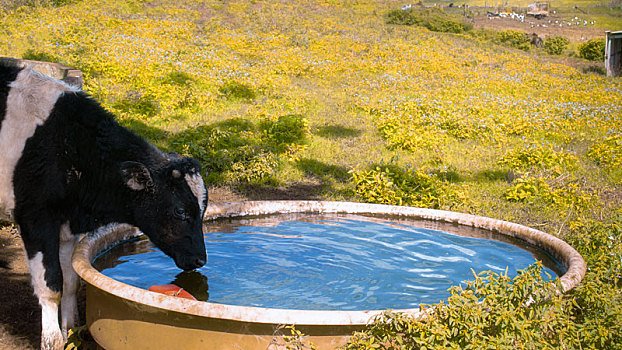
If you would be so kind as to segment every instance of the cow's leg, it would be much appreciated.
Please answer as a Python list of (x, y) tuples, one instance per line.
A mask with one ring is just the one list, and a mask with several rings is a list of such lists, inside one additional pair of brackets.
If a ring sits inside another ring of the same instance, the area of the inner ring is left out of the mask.
[(61, 304), (61, 330), (65, 339), (69, 329), (75, 326), (78, 315), (77, 304), (77, 291), (79, 283), (79, 277), (75, 272), (71, 265), (71, 259), (73, 251), (80, 237), (72, 234), (68, 223), (61, 225), (60, 232), (60, 242), (59, 257), (62, 271), (63, 281)]
[(41, 350), (62, 350), (65, 342), (61, 332), (58, 320), (58, 310), (61, 299), (61, 294), (63, 282), (62, 272), (59, 259), (59, 225), (54, 225), (38, 219), (36, 224), (20, 224), (21, 232), (28, 258), (28, 262), (31, 275), (31, 281), (35, 294), (38, 298), (42, 310), (41, 317), (42, 330), (41, 335)]
[(42, 332), (41, 333), (41, 349), (50, 350), (63, 349), (64, 341), (58, 322), (58, 309), (61, 299), (61, 295), (60, 288), (54, 288), (54, 286), (49, 286), (45, 277), (48, 273), (49, 267), (46, 268), (47, 263), (43, 252), (38, 252), (28, 262), (31, 274), (31, 280), (35, 295), (37, 296), (42, 310), (41, 317)]

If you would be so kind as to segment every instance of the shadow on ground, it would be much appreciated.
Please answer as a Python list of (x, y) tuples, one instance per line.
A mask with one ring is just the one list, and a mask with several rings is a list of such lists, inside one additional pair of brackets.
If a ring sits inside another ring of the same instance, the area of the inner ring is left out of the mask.
[(307, 175), (317, 177), (326, 181), (330, 177), (337, 181), (342, 182), (346, 181), (350, 176), (347, 169), (344, 167), (326, 164), (312, 159), (303, 158), (296, 162), (296, 166), (301, 170)]
[(40, 340), (40, 309), (36, 298), (30, 285), (30, 278), (20, 238), (5, 227), (0, 232), (0, 349), (38, 349)]
[(321, 194), (326, 191), (326, 186), (319, 183), (293, 183), (286, 186), (258, 185), (250, 185), (242, 186), (236, 189), (235, 192), (249, 200), (315, 200), (320, 198)]
[(345, 127), (340, 125), (327, 125), (319, 127), (315, 133), (316, 135), (327, 138), (341, 138), (356, 137), (360, 135), (362, 131), (357, 129)]

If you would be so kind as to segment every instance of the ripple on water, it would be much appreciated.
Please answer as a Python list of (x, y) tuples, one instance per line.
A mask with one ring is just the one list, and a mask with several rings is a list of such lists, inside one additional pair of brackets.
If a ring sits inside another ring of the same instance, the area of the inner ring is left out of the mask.
[(449, 296), (448, 288), (473, 277), (472, 271), (490, 270), (501, 273), (507, 271), (512, 276), (538, 259), (544, 262), (546, 272), (552, 276), (563, 273), (562, 268), (545, 253), (533, 247), (515, 245), (520, 243), (476, 229), (426, 221), (347, 215), (296, 214), (212, 223), (205, 226), (205, 238), (208, 254), (208, 263), (203, 267), (191, 272), (181, 272), (170, 259), (146, 240), (122, 244), (96, 259), (94, 265), (107, 276), (136, 287), (147, 288), (152, 285), (174, 283), (180, 285), (201, 300), (225, 304), (292, 309), (335, 310), (359, 310), (416, 308), (421, 303), (435, 303)]

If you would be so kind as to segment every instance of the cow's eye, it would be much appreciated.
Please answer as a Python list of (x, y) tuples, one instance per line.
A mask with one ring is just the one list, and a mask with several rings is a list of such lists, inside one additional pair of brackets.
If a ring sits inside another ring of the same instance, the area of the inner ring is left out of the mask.
[(178, 207), (174, 209), (174, 216), (179, 219), (181, 220), (185, 220), (187, 219), (187, 215), (185, 209), (180, 207)]

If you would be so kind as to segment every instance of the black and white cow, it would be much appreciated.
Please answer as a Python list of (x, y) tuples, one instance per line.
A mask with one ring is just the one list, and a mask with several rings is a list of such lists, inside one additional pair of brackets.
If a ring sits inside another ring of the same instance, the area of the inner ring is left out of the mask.
[[(0, 218), (18, 224), (28, 260), (33, 288), (42, 309), (42, 329), (41, 348), (46, 349), (62, 349), (67, 330), (77, 321), (76, 293), (78, 278), (70, 264), (71, 255), (80, 234), (107, 225), (126, 223), (136, 226), (150, 238), (163, 252), (172, 257), (179, 268), (186, 270), (197, 268), (206, 263), (206, 253), (202, 230), (202, 218), (207, 202), (207, 192), (196, 160), (162, 152), (116, 122), (113, 116), (92, 99), (78, 89), (29, 69), (0, 64)], [(58, 315), (59, 303), (61, 320), (59, 325)]]

